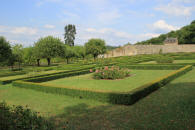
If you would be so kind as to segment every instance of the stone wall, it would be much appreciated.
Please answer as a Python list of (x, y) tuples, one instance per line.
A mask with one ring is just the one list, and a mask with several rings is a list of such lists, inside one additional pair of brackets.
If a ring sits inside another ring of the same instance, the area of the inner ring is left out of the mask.
[(106, 54), (104, 54), (104, 58), (113, 57), (124, 56), (128, 56), (140, 54), (157, 54), (161, 51), (163, 53), (168, 53), (185, 52), (195, 52), (195, 46), (194, 44), (192, 45), (127, 45), (123, 47), (119, 48), (116, 49), (111, 51)]

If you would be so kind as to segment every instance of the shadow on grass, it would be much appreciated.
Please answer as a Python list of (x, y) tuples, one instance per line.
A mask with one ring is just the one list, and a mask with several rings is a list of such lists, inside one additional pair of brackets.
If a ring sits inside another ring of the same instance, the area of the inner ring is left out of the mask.
[(175, 129), (180, 130), (195, 129), (195, 82), (187, 82), (183, 83), (175, 83), (169, 84), (147, 96), (136, 103), (130, 106), (118, 105), (104, 105), (98, 106), (91, 108), (85, 104), (77, 104), (79, 105), (64, 108), (64, 113), (50, 118), (50, 120), (55, 122), (57, 128), (62, 129), (73, 129), (77, 130), (82, 129), (126, 129)]

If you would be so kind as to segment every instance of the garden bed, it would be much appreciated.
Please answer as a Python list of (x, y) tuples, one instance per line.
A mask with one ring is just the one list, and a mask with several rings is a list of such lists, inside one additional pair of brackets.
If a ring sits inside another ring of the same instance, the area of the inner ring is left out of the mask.
[(124, 79), (108, 80), (101, 80), (93, 79), (93, 73), (89, 74), (64, 78), (59, 79), (41, 83), (42, 84), (46, 86), (49, 85), (49, 86), (53, 86), (61, 88), (70, 88), (83, 89), (99, 91), (110, 92), (124, 92), (132, 90), (138, 87), (155, 79), (161, 76), (163, 76), (171, 72), (173, 72), (173, 70), (131, 70), (131, 76)]

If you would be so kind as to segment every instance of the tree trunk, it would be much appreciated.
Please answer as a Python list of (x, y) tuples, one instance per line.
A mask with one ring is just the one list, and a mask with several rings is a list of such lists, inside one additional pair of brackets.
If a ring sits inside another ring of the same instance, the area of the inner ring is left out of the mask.
[(20, 61), (19, 63), (19, 71), (20, 69)]
[(66, 58), (67, 64), (69, 64), (69, 58)]
[(37, 66), (40, 66), (40, 59), (37, 59)]
[(51, 63), (50, 58), (47, 58), (48, 64), (49, 67)]

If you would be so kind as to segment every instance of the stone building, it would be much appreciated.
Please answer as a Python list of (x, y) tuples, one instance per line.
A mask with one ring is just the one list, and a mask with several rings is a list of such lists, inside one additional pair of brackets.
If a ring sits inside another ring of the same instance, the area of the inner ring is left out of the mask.
[(164, 42), (164, 45), (178, 45), (178, 39), (176, 38), (166, 38)]
[(177, 38), (168, 38), (164, 41), (164, 45), (127, 45), (113, 50), (108, 52), (101, 57), (107, 58), (112, 57), (125, 56), (129, 56), (143, 54), (153, 54), (166, 53), (170, 53), (187, 52), (195, 52), (195, 44), (187, 44), (179, 45), (178, 42)]

